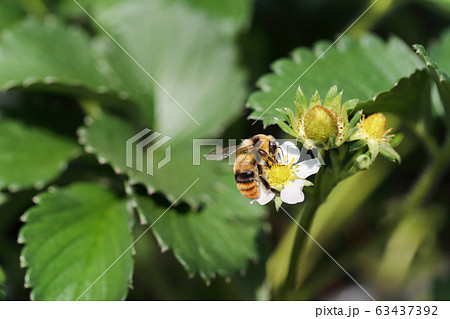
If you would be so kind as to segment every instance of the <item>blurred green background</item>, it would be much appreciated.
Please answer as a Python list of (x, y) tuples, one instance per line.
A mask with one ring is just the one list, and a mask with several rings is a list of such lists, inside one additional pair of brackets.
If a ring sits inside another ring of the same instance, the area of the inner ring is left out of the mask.
[[(402, 159), (402, 165), (394, 165), (380, 157), (372, 168), (339, 184), (318, 212), (312, 228), (312, 234), (342, 266), (378, 299), (423, 300), (449, 300), (450, 296), (450, 175), (445, 164), (432, 182), (424, 202), (411, 213), (398, 215), (399, 208), (407, 198), (429, 161), (428, 153), (416, 134), (400, 117), (388, 113), (388, 122), (395, 130), (405, 132), (405, 137), (399, 148)], [(237, 93), (223, 86), (217, 99), (225, 106), (229, 96), (236, 94), (234, 117), (210, 130), (211, 134), (240, 139), (259, 133), (271, 134), (279, 138), (285, 137), (275, 125), (265, 128), (259, 122), (254, 125), (246, 118), (251, 112), (243, 106), (246, 98), (262, 75), (269, 72), (271, 63), (301, 46), (310, 47), (319, 40), (334, 41), (371, 3), (367, 1), (354, 0), (318, 0), (312, 1), (278, 0), (226, 1), (230, 5), (217, 4), (221, 1), (166, 0), (166, 2), (184, 2), (199, 12), (205, 11), (218, 21), (224, 37), (230, 37), (238, 56), (233, 66), (247, 73), (247, 77), (238, 77), (240, 88)], [(256, 249), (259, 256), (250, 261), (247, 268), (229, 277), (220, 276), (207, 282), (198, 276), (191, 278), (171, 252), (162, 253), (154, 236), (149, 231), (135, 246), (133, 283), (126, 300), (268, 300), (276, 298), (274, 293), (284, 278), (295, 226), (285, 214), (266, 207), (265, 219), (256, 236)], [(381, 0), (347, 32), (355, 38), (371, 31), (386, 40), (393, 34), (404, 40), (408, 46), (418, 43), (430, 48), (450, 25), (450, 1), (436, 0), (398, 1)], [(76, 129), (83, 124), (83, 118), (98, 106), (84, 102), (92, 97), (81, 88), (77, 98), (71, 89), (43, 89), (37, 84), (29, 89), (15, 88), (1, 93), (0, 108), (3, 116), (46, 126), (69, 139), (76, 139)], [(13, 191), (4, 189), (0, 195), (0, 300), (30, 300), (30, 289), (24, 288), (25, 270), (18, 265), (22, 246), (17, 241), (19, 231), (23, 224), (19, 218), (27, 209), (33, 206), (32, 197), (38, 193), (35, 188)], [(367, 300), (366, 296), (342, 270), (313, 243), (309, 242), (301, 260), (302, 273), (298, 281), (299, 289), (288, 298), (303, 300)], [(11, 29), (31, 17), (37, 21), (46, 20), (50, 15), (60, 17), (64, 24), (82, 29), (92, 38), (103, 32), (73, 1), (32, 0), (7, 1), (0, 3), (0, 31), (4, 40)], [(93, 155), (86, 154), (71, 161), (68, 168), (52, 183), (63, 187), (75, 180), (94, 181), (109, 180), (108, 186), (120, 193), (123, 180), (108, 167), (99, 165)], [(110, 0), (91, 7), (88, 1), (78, 1), (99, 16), (108, 6), (123, 5), (123, 10), (130, 1)], [(438, 143), (444, 139), (447, 127), (436, 120), (429, 134)], [(124, 69), (123, 76), (142, 70), (126, 71), (134, 67), (126, 56), (116, 58)], [(0, 49), (0, 79), (5, 86), (8, 75), (1, 67), (5, 52)], [(148, 227), (137, 222), (133, 232), (135, 238)], [(143, 95), (138, 81), (127, 91)], [(170, 25), (175, 21), (163, 17), (159, 23)], [(109, 97), (106, 93), (99, 104), (109, 104)], [(154, 49), (164, 51), (165, 41)], [(294, 215), (298, 206), (288, 208)], [(30, 42), (29, 51), (39, 42)], [(128, 33), (126, 24), (120, 32)], [(225, 76), (220, 69), (216, 76)], [(137, 56), (145, 56), (146, 52), (139, 52)], [(151, 36), (157, 36), (157, 31), (152, 31)]]

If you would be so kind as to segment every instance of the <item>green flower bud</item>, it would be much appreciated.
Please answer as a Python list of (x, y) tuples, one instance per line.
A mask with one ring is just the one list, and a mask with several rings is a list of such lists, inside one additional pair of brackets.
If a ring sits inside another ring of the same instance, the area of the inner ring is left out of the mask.
[[(307, 99), (299, 86), (296, 94), (294, 103), (296, 107), (295, 115), (289, 108), (279, 111), (285, 115), (285, 120), (290, 124), (288, 125), (281, 120), (276, 119), (279, 126), (287, 133), (297, 138), (307, 149), (316, 148), (325, 148), (325, 149), (338, 147), (344, 143), (348, 138), (353, 127), (357, 124), (358, 118), (354, 121), (349, 122), (348, 113), (352, 112), (359, 100), (350, 100), (341, 105), (342, 96), (343, 92), (338, 92), (337, 86), (333, 86), (327, 94), (322, 104), (318, 90), (315, 92), (308, 105)], [(360, 117), (360, 112), (356, 114)]]
[(391, 140), (395, 135), (389, 133), (393, 130), (391, 129), (386, 130), (387, 125), (385, 116), (381, 113), (376, 113), (365, 118), (364, 115), (356, 127), (356, 131), (351, 135), (350, 140), (358, 140), (357, 144), (362, 141), (367, 145), (373, 162), (379, 153), (390, 160), (395, 162), (400, 162), (400, 157), (390, 144)]
[(370, 156), (366, 154), (363, 154), (356, 157), (355, 161), (355, 165), (358, 169), (363, 170), (368, 169), (372, 163), (372, 160)]
[(305, 137), (306, 139), (310, 139), (314, 141), (318, 141), (326, 145), (330, 138), (338, 135), (338, 120), (336, 114), (332, 111), (325, 108), (321, 106), (315, 106), (309, 110), (305, 115), (303, 121)]

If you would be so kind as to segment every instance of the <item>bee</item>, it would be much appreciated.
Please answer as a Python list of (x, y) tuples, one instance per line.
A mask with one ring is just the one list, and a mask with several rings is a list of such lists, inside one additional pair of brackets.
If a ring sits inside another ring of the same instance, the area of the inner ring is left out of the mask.
[(278, 151), (278, 143), (274, 137), (270, 135), (258, 134), (250, 138), (245, 140), (240, 145), (225, 148), (212, 152), (204, 157), (208, 160), (221, 160), (231, 156), (235, 157), (234, 169), (233, 169), (237, 187), (242, 195), (250, 199), (258, 199), (260, 192), (259, 185), (262, 184), (267, 190), (279, 195), (279, 191), (270, 187), (270, 185), (264, 176), (265, 168), (270, 164), (277, 164), (276, 155)]

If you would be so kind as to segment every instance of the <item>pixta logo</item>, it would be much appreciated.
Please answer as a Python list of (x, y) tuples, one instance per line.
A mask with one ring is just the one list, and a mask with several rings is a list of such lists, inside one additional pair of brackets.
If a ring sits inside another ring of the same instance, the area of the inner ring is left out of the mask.
[[(172, 137), (168, 136), (164, 136), (155, 142), (154, 141), (159, 138), (162, 134), (158, 132), (151, 133), (150, 129), (146, 128), (127, 140), (126, 145), (126, 167), (134, 168), (139, 171), (144, 172), (144, 161), (146, 158), (146, 173), (153, 176), (154, 172), (155, 150), (156, 151), (169, 141)], [(171, 161), (171, 147), (167, 146), (165, 150), (165, 157), (157, 162), (157, 168), (158, 170)]]

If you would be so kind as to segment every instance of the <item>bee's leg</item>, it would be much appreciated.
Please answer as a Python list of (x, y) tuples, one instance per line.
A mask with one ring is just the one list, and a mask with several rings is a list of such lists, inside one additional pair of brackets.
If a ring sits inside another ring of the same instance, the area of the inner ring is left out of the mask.
[(264, 176), (260, 175), (259, 174), (259, 178), (262, 184), (266, 189), (267, 190), (272, 192), (277, 195), (280, 195), (280, 191), (277, 190), (271, 187), (269, 183), (265, 178)]
[(258, 175), (261, 176), (263, 173), (263, 169), (261, 165), (259, 164), (257, 164)]
[(269, 162), (274, 165), (278, 163), (277, 162), (276, 159), (273, 158), (268, 155), (264, 150), (260, 149), (258, 149), (258, 154), (265, 160)]

